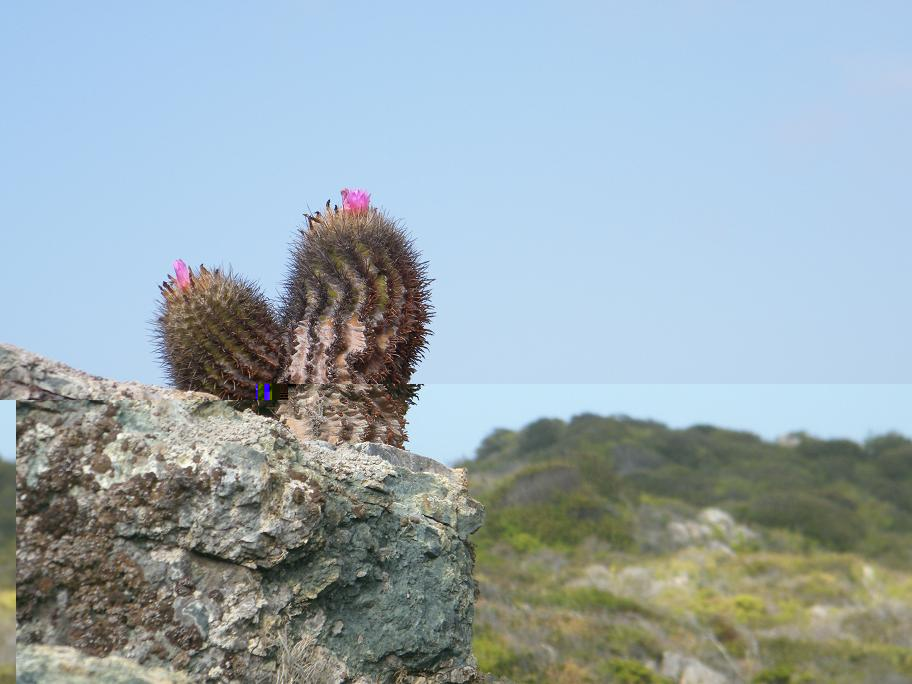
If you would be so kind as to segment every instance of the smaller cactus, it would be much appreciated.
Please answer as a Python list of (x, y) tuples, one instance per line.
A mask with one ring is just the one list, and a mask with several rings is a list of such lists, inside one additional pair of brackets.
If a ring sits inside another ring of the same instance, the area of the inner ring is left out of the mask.
[(246, 399), (255, 396), (256, 384), (272, 382), (281, 374), (284, 363), (278, 324), (269, 304), (255, 285), (231, 273), (224, 273), (218, 269), (210, 271), (201, 265), (196, 275), (181, 260), (175, 263), (175, 274), (159, 287), (164, 297), (160, 308), (157, 331), (159, 354), (163, 358), (171, 382), (180, 389), (208, 392), (225, 399)]

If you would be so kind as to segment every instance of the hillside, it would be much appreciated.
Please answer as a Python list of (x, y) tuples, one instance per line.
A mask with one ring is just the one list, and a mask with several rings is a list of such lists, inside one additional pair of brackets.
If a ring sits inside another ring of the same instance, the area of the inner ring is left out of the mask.
[(0, 461), (0, 684), (14, 681), (15, 633), (15, 520), (16, 510), (15, 487), (15, 464), (5, 461)]
[(497, 430), (481, 443), (475, 459), (466, 463), (473, 495), (487, 505), (487, 522), (476, 536), (480, 590), (474, 645), (482, 668), (517, 682), (758, 682), (769, 684), (804, 682), (912, 682), (912, 441), (900, 435), (885, 435), (860, 443), (795, 435), (776, 444), (751, 434), (702, 426), (677, 431), (649, 421), (581, 415), (568, 422), (540, 419), (520, 431)]
[(15, 584), (15, 537), (16, 533), (15, 464), (0, 459), (0, 588), (13, 588)]

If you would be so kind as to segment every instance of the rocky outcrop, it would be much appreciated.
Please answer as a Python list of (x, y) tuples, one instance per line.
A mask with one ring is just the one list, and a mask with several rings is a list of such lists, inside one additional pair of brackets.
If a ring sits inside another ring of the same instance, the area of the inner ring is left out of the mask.
[(686, 548), (703, 548), (722, 552), (730, 555), (735, 553), (735, 549), (743, 549), (761, 542), (760, 535), (755, 531), (739, 523), (726, 511), (716, 508), (704, 508), (695, 516), (683, 511), (675, 511), (673, 507), (647, 504), (640, 506), (637, 513), (636, 532), (636, 539), (641, 550), (652, 553), (664, 553)]
[[(39, 644), (71, 647), (92, 658), (122, 657), (148, 668), (169, 667), (196, 682), (472, 682), (478, 677), (470, 642), (476, 586), (472, 578), (473, 554), (467, 537), (482, 524), (482, 507), (467, 496), (465, 473), (401, 449), (373, 444), (341, 445), (299, 441), (278, 421), (188, 392), (161, 397), (166, 390), (93, 379), (39, 359), (23, 372), (9, 365), (18, 349), (0, 349), (0, 394), (38, 395), (39, 401), (20, 401), (17, 412), (17, 609), (19, 645)], [(107, 396), (94, 395), (100, 381)], [(60, 400), (75, 391), (80, 398)]]

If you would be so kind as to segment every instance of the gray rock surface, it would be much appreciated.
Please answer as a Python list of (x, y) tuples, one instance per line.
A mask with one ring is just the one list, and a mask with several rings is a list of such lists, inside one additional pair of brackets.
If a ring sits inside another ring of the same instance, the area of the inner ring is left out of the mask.
[(103, 658), (91, 657), (71, 647), (38, 645), (29, 645), (18, 649), (16, 678), (17, 684), (94, 684), (101, 682), (108, 684), (191, 684), (192, 680), (183, 675), (161, 668), (141, 666), (125, 658), (114, 656)]
[(760, 535), (755, 531), (739, 523), (726, 511), (716, 508), (705, 508), (695, 514), (685, 510), (675, 510), (677, 505), (641, 505), (637, 511), (636, 536), (638, 544), (643, 551), (654, 553), (664, 553), (686, 548), (699, 548), (720, 551), (730, 555), (737, 549), (762, 542)]
[(135, 382), (119, 382), (97, 377), (74, 369), (62, 363), (50, 360), (12, 345), (0, 343), (0, 400), (55, 399), (94, 399), (98, 400), (135, 399), (157, 400), (172, 399), (184, 400), (189, 397), (216, 399), (216, 397), (203, 393), (188, 392), (146, 385)]
[[(482, 524), (483, 508), (467, 496), (465, 473), (395, 447), (372, 444), (332, 446), (324, 442), (299, 443), (279, 421), (197, 395), (93, 379), (39, 359), (40, 378), (10, 371), (8, 346), (0, 391), (83, 395), (83, 399), (19, 401), (17, 411), (17, 643), (69, 646), (91, 657), (120, 656), (148, 667), (165, 667), (185, 673), (195, 682), (472, 682), (478, 677), (470, 647), (476, 585), (472, 577), (473, 553), (467, 537)], [(100, 387), (107, 396), (94, 398)]]

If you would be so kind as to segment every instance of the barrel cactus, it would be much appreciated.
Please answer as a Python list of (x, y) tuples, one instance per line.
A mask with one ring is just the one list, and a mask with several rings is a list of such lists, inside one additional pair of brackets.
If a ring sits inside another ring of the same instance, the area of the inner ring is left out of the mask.
[(226, 398), (254, 397), (257, 384), (271, 382), (281, 373), (284, 366), (279, 324), (269, 303), (255, 285), (231, 273), (223, 273), (218, 269), (210, 271), (201, 265), (196, 275), (179, 259), (174, 263), (176, 276), (160, 286), (163, 298), (159, 320), (159, 351), (170, 379), (174, 385), (182, 389), (204, 391)]
[(322, 439), (335, 443), (343, 441), (378, 441), (401, 447), (406, 440), (405, 413), (415, 398), (416, 386), (409, 382), (425, 351), (432, 313), (426, 265), (399, 224), (370, 203), (366, 191), (343, 189), (342, 208), (327, 203), (324, 211), (306, 215), (308, 224), (293, 244), (288, 274), (280, 300), (274, 308), (254, 284), (234, 274), (200, 267), (196, 274), (181, 261), (175, 262), (175, 274), (160, 286), (163, 298), (157, 322), (158, 352), (172, 383), (180, 389), (205, 391), (226, 399), (248, 401), (255, 399), (258, 385), (270, 383), (288, 387), (287, 400), (279, 401), (275, 413), (302, 439)]

